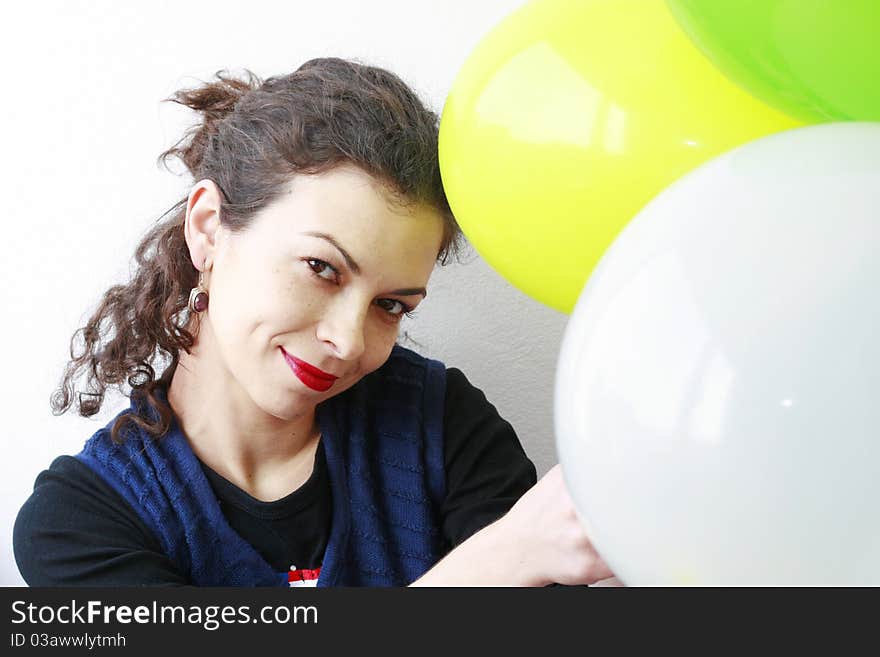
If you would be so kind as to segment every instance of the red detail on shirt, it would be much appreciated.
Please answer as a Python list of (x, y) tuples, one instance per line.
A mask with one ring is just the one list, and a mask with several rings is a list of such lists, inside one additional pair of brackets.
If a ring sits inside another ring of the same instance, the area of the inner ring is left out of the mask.
[(288, 571), (288, 582), (305, 581), (315, 580), (319, 578), (321, 568), (319, 567), (316, 569), (299, 569)]

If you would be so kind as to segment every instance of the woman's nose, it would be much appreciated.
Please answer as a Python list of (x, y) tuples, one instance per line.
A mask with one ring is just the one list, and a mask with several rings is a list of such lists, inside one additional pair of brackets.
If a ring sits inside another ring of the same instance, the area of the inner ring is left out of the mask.
[(340, 304), (341, 307), (324, 317), (318, 326), (317, 337), (331, 348), (333, 355), (341, 360), (355, 360), (363, 354), (365, 347), (365, 327), (368, 309), (354, 308)]

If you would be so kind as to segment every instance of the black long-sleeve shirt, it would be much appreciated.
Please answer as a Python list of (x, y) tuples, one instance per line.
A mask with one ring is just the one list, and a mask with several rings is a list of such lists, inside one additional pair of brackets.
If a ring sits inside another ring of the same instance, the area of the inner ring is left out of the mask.
[[(158, 540), (124, 499), (87, 466), (71, 456), (60, 456), (37, 477), (33, 493), (19, 512), (14, 529), (14, 553), (20, 572), (30, 586), (53, 586), (185, 585), (189, 583), (162, 550)], [(444, 419), (444, 450), (448, 492), (440, 510), (443, 534), (449, 550), (505, 513), (536, 480), (536, 469), (526, 455), (511, 425), (499, 416), (493, 404), (456, 369), (448, 369)], [(278, 572), (316, 568), (321, 565), (332, 522), (331, 490), (323, 449), (319, 444), (311, 477), (299, 488), (283, 498), (269, 502), (257, 500), (203, 464), (203, 468), (230, 526)]]

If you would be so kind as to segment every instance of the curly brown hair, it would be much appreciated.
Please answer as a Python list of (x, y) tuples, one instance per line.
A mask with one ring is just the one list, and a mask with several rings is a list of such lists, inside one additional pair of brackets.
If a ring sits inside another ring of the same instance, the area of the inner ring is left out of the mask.
[[(222, 190), (221, 223), (234, 233), (245, 229), (254, 215), (281, 194), (293, 174), (318, 174), (343, 163), (352, 163), (383, 182), (401, 203), (425, 203), (438, 210), (444, 219), (444, 234), (438, 260), (443, 265), (460, 250), (462, 237), (443, 190), (437, 156), (439, 119), (398, 76), (384, 69), (335, 58), (310, 59), (293, 73), (261, 80), (248, 70), (238, 77), (221, 70), (215, 79), (198, 87), (180, 90), (167, 99), (201, 113), (204, 118), (158, 158), (167, 167), (170, 160), (179, 159), (195, 180), (210, 179)], [(183, 198), (165, 212), (135, 248), (133, 273), (128, 283), (108, 288), (90, 319), (71, 337), (70, 359), (50, 403), (54, 415), (65, 413), (76, 401), (79, 415), (90, 418), (100, 410), (108, 387), (131, 388), (129, 395), (141, 395), (156, 412), (145, 415), (122, 413), (112, 425), (111, 438), (119, 442), (122, 425), (131, 420), (155, 438), (166, 434), (174, 415), (163, 395), (157, 395), (157, 386), (169, 383), (182, 350), (189, 353), (199, 329), (188, 309), (189, 290), (197, 285), (198, 273), (191, 262), (183, 231), (187, 198)], [(167, 367), (157, 380), (155, 367), (165, 360)], [(84, 389), (77, 394), (76, 381), (85, 374)]]

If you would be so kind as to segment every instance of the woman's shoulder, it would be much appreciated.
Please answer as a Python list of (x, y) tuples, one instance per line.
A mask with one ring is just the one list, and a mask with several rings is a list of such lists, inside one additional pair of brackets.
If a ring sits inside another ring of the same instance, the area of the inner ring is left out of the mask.
[(446, 371), (443, 363), (435, 359), (430, 358), (397, 343), (393, 348), (386, 362), (370, 376), (375, 379), (392, 379), (403, 380), (408, 378), (414, 380), (420, 380), (424, 377), (430, 377), (443, 379)]
[(35, 536), (50, 529), (58, 530), (68, 527), (78, 531), (88, 527), (96, 529), (99, 524), (102, 530), (112, 526), (123, 525), (128, 530), (145, 534), (144, 539), (152, 539), (150, 533), (124, 499), (87, 465), (74, 456), (63, 455), (54, 459), (49, 468), (39, 473), (35, 481), (33, 491), (19, 512), (15, 527), (15, 539)]
[(346, 402), (363, 406), (397, 408), (397, 414), (415, 408), (421, 408), (420, 416), (430, 425), (438, 425), (441, 417), (446, 383), (446, 369), (442, 362), (421, 355), (416, 352), (396, 344), (386, 361), (376, 370), (365, 376), (354, 386), (339, 397)]
[(456, 367), (448, 367), (441, 361), (427, 357), (400, 345), (395, 345), (386, 363), (371, 375), (371, 389), (375, 392), (387, 391), (386, 385), (397, 383), (408, 384), (421, 390), (427, 388), (429, 393), (433, 388), (434, 397), (443, 399), (446, 417), (451, 413), (458, 415), (487, 414), (498, 416), (497, 409), (487, 398), (483, 390), (472, 383), (462, 370)]
[(469, 380), (462, 370), (456, 367), (447, 367), (442, 361), (422, 355), (417, 352), (400, 345), (395, 345), (387, 361), (371, 376), (376, 383), (393, 381), (414, 383), (420, 388), (428, 385), (436, 387), (438, 392), (442, 390), (445, 394), (445, 401), (487, 403), (485, 394)]
[(446, 382), (444, 408), (444, 427), (446, 460), (448, 464), (461, 459), (464, 454), (485, 456), (489, 452), (504, 453), (506, 459), (524, 462), (531, 466), (524, 449), (512, 425), (501, 415), (496, 407), (487, 397), (482, 389), (470, 381), (459, 368), (451, 367), (446, 370)]
[(458, 402), (463, 401), (479, 401), (489, 403), (483, 390), (473, 384), (461, 369), (454, 367), (445, 367), (446, 395), (447, 402), (452, 401)]
[(19, 511), (13, 530), (13, 544), (16, 561), (22, 575), (30, 585), (71, 585), (103, 582), (92, 570), (104, 563), (110, 553), (121, 554), (140, 551), (160, 552), (158, 541), (121, 496), (101, 479), (92, 469), (75, 457), (64, 455), (56, 458), (49, 467), (37, 476), (33, 491)]
[[(37, 506), (44, 506), (49, 502), (57, 502), (63, 505), (91, 502), (96, 503), (117, 496), (92, 469), (75, 456), (61, 455), (54, 459), (49, 468), (39, 473), (35, 481), (33, 493), (26, 504)], [(96, 440), (94, 435), (90, 440)]]

